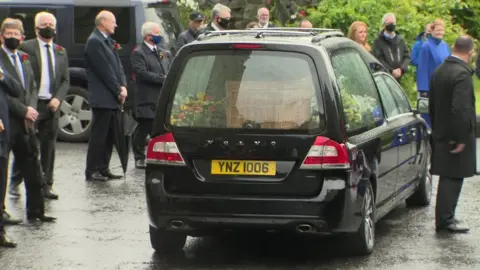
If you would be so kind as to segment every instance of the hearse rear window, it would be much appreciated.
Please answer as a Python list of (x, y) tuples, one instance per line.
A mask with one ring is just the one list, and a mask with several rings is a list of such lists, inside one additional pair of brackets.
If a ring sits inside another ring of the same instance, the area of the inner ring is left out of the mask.
[(323, 128), (325, 124), (323, 119), (321, 95), (317, 94), (318, 84), (314, 66), (310, 57), (301, 53), (257, 50), (231, 50), (226, 51), (211, 51), (192, 54), (186, 61), (180, 75), (179, 80), (173, 90), (175, 94), (170, 115), (170, 124), (177, 127), (208, 128), (232, 128), (316, 130)]

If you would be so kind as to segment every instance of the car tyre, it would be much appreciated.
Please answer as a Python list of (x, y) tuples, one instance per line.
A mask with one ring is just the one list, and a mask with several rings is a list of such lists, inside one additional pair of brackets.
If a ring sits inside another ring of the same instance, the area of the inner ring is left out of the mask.
[(362, 220), (361, 224), (359, 228), (356, 233), (347, 234), (347, 238), (345, 243), (348, 243), (347, 252), (351, 255), (360, 255), (358, 256), (368, 255), (372, 253), (374, 249), (375, 243), (375, 214), (376, 210), (375, 203), (375, 198), (372, 186), (370, 181), (367, 181), (366, 184), (365, 193), (363, 197), (362, 210)]
[(431, 201), (433, 183), (432, 185), (432, 177), (429, 171), (429, 167), (427, 162), (423, 170), (423, 172), (419, 184), (416, 191), (408, 198), (407, 197), (406, 202), (407, 206), (427, 206), (429, 205)]
[[(88, 91), (82, 87), (76, 86), (72, 86), (69, 90), (64, 100), (60, 106), (60, 116), (58, 125), (58, 136), (59, 140), (67, 142), (87, 142), (90, 136), (92, 117), (92, 111), (88, 104)], [(74, 123), (81, 124), (76, 127), (81, 127), (79, 132), (76, 132), (73, 126)]]
[(168, 231), (164, 229), (158, 229), (151, 226), (149, 228), (150, 240), (152, 248), (158, 253), (161, 254), (172, 253), (176, 253), (182, 251), (184, 246), (186, 242), (187, 235), (180, 233)]

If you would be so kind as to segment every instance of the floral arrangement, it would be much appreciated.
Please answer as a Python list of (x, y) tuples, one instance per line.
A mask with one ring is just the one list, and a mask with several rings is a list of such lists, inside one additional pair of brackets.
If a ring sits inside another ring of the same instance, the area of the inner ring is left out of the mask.
[(365, 95), (361, 96), (347, 93), (343, 91), (342, 96), (342, 100), (347, 126), (347, 130), (356, 130), (363, 127), (367, 126), (378, 125), (383, 121), (383, 115), (375, 99)]
[(187, 95), (183, 96), (177, 95), (174, 101), (170, 118), (170, 122), (172, 125), (184, 127), (215, 127), (224, 126), (225, 116), (225, 99), (217, 99), (212, 96), (207, 94), (204, 92), (199, 92), (195, 95)]
[(59, 45), (56, 45), (55, 49), (57, 54), (60, 55), (66, 54), (65, 53), (65, 51), (63, 47)]
[(22, 63), (24, 63), (28, 61), (29, 59), (29, 55), (25, 53), (25, 55), (24, 53), (21, 57)]

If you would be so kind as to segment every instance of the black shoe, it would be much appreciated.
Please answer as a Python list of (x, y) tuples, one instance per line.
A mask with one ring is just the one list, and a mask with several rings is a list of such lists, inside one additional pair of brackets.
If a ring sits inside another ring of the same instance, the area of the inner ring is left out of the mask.
[(43, 188), (43, 194), (44, 198), (52, 199), (56, 200), (60, 197), (55, 193), (54, 192), (51, 186), (48, 185)]
[(107, 177), (103, 175), (98, 172), (95, 172), (91, 174), (86, 176), (86, 181), (108, 181), (108, 177)]
[(436, 229), (437, 232), (445, 231), (453, 233), (465, 233), (469, 232), (470, 229), (468, 227), (460, 225), (461, 224), (455, 223), (451, 223), (450, 225), (446, 226), (437, 226)]
[(9, 239), (5, 233), (6, 232), (1, 232), (0, 235), (0, 247), (15, 248), (17, 245), (13, 240)]
[(9, 225), (17, 225), (21, 223), (22, 223), (22, 221), (21, 219), (17, 219), (13, 218), (10, 214), (5, 211), (4, 210), (3, 216), (3, 220), (4, 224)]
[(49, 216), (47, 216), (43, 214), (31, 213), (27, 213), (27, 220), (32, 221), (39, 220), (43, 222), (54, 222), (57, 218)]
[(114, 174), (109, 170), (102, 172), (99, 173), (103, 176), (108, 178), (109, 180), (120, 179), (124, 176), (120, 175), (116, 175)]
[(135, 163), (135, 167), (138, 169), (145, 169), (146, 167), (145, 160), (141, 159), (140, 160), (136, 160)]

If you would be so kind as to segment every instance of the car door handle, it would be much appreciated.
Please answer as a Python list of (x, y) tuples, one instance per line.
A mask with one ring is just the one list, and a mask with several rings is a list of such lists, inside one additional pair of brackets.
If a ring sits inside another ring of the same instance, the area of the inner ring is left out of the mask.
[(401, 140), (404, 136), (404, 134), (397, 134), (397, 138)]

